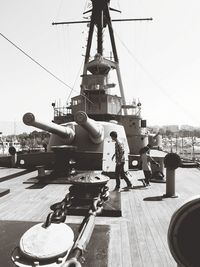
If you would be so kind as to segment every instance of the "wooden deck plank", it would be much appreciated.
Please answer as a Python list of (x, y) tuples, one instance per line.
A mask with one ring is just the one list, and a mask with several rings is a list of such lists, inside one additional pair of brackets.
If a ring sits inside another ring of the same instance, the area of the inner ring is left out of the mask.
[[(142, 220), (141, 219), (141, 209), (140, 205), (138, 205), (134, 194), (134, 198), (130, 202), (130, 218), (129, 218), (131, 222), (130, 227), (130, 229), (134, 228), (134, 234), (136, 235), (136, 239), (133, 235), (129, 234), (130, 238), (131, 247), (133, 247), (135, 242), (137, 242), (137, 246), (139, 247), (139, 253), (141, 254), (137, 255), (141, 258), (142, 265), (141, 266), (152, 266), (152, 259), (150, 253), (149, 248), (146, 241), (147, 241), (147, 232), (145, 231), (146, 227), (146, 226)], [(133, 266), (136, 266), (135, 263), (135, 261), (137, 257), (133, 258), (135, 259), (132, 258), (132, 261), (134, 264)], [(138, 264), (136, 265), (139, 266)]]
[[(142, 171), (136, 171), (132, 172), (131, 181), (136, 188), (126, 192), (121, 192), (122, 210), (122, 217), (118, 218), (102, 217), (96, 217), (96, 224), (106, 224), (110, 226), (110, 240), (108, 252), (109, 256), (108, 267), (161, 267), (159, 266), (173, 267), (177, 266), (169, 250), (167, 242), (167, 232), (170, 220), (173, 213), (178, 208), (187, 200), (195, 195), (199, 195), (200, 189), (200, 169), (182, 169), (180, 168), (176, 170), (176, 176), (175, 181), (178, 198), (162, 198), (166, 188), (166, 184), (152, 183), (151, 187), (147, 189), (142, 187), (138, 179), (143, 177)], [(69, 185), (57, 184), (53, 184), (40, 188), (31, 189), (29, 185), (22, 183), (26, 180), (38, 174), (36, 172), (32, 172), (1, 182), (0, 188), (10, 188), (10, 193), (0, 198), (0, 220), (33, 221), (44, 221), (50, 210), (51, 205), (62, 200), (68, 192)], [(15, 174), (22, 170), (0, 168), (0, 177)], [(66, 223), (80, 223), (84, 217), (78, 216), (67, 216)], [(113, 179), (107, 183), (111, 191), (115, 186), (115, 180)], [(122, 180), (122, 187), (126, 185)]]
[[(152, 260), (153, 265), (151, 266), (162, 266), (162, 256), (161, 258), (158, 249), (158, 244), (160, 240), (160, 235), (158, 235), (158, 231), (155, 231), (152, 234), (152, 228), (155, 230), (156, 226), (153, 222), (152, 224), (152, 216), (149, 215), (149, 211), (147, 207), (147, 203), (145, 203), (141, 202), (141, 204), (139, 208), (140, 209), (139, 216), (141, 223), (142, 227), (144, 228), (145, 238), (146, 244), (149, 250), (149, 253)], [(157, 214), (154, 214), (154, 218), (156, 215)], [(138, 200), (138, 204), (139, 202), (141, 200)], [(164, 254), (163, 251), (162, 249), (162, 253)], [(162, 245), (159, 247), (162, 247), (163, 243)]]
[(167, 242), (167, 235), (166, 235), (168, 227), (168, 222), (164, 225), (162, 218), (166, 216), (166, 214), (160, 208), (160, 203), (156, 203), (155, 202), (151, 203), (144, 203), (147, 205), (142, 205), (144, 217), (145, 217), (149, 227), (149, 229), (151, 232), (153, 243), (151, 247), (151, 255), (156, 255), (156, 257), (154, 257), (153, 261), (156, 265), (157, 266), (173, 266), (174, 262), (169, 251), (168, 245)]
[(112, 226), (110, 232), (110, 241), (108, 255), (109, 253), (109, 258), (108, 263), (109, 267), (116, 266), (123, 266), (122, 263), (122, 259), (121, 252), (122, 254), (121, 240), (120, 225), (115, 224), (113, 225)]
[[(139, 248), (137, 234), (136, 235), (136, 230), (134, 226), (134, 224), (131, 219), (131, 207), (129, 199), (128, 194), (123, 194), (123, 207), (124, 205), (123, 212), (123, 216), (126, 220), (127, 229), (127, 233), (126, 234), (128, 238), (127, 245), (130, 248), (131, 264), (126, 266), (142, 266), (142, 259), (140, 253), (141, 253)], [(121, 253), (125, 254), (126, 247), (125, 249), (123, 246), (123, 252)], [(126, 200), (124, 199), (126, 196)], [(122, 234), (124, 234), (123, 232)]]
[(131, 256), (132, 250), (130, 246), (128, 231), (127, 226), (128, 228), (128, 224), (125, 222), (121, 222), (120, 226), (121, 234), (121, 247), (124, 249), (121, 251), (122, 259), (122, 266), (130, 266), (132, 265)]

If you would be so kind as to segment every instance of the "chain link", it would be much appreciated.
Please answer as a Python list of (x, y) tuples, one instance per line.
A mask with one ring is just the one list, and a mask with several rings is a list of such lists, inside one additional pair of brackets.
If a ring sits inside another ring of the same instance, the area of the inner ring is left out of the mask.
[(89, 214), (93, 214), (98, 215), (102, 212), (104, 202), (108, 199), (109, 191), (108, 193), (109, 188), (107, 186), (103, 186), (105, 187), (102, 187), (99, 195), (97, 198), (93, 199), (93, 203), (92, 203), (90, 211), (89, 209)]
[[(70, 193), (68, 193), (62, 201), (51, 206), (53, 212), (49, 213), (44, 224), (44, 227), (47, 228), (52, 223), (60, 223), (65, 221), (69, 209), (72, 205), (72, 202), (75, 197), (73, 195), (71, 191)], [(108, 199), (109, 191), (108, 192), (109, 188), (106, 186), (105, 186), (101, 188), (101, 189), (98, 197), (94, 198), (90, 208), (88, 212), (88, 215), (93, 214), (97, 215), (101, 213), (102, 211), (104, 202)]]
[(66, 219), (68, 209), (71, 207), (73, 198), (74, 198), (69, 192), (61, 202), (57, 203), (52, 206), (53, 212), (49, 213), (44, 224), (44, 227), (47, 228), (52, 223), (60, 223), (65, 221)]

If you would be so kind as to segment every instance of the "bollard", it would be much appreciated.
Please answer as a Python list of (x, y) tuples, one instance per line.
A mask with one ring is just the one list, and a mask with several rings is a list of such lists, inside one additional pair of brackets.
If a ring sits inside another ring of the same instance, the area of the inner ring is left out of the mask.
[(166, 169), (166, 194), (163, 195), (163, 197), (169, 197), (174, 198), (178, 197), (175, 192), (175, 169), (176, 169), (180, 166), (181, 160), (179, 156), (175, 153), (169, 153), (165, 156), (164, 161), (164, 162)]
[(11, 146), (10, 148), (9, 146), (9, 153), (11, 156), (11, 167), (14, 168), (16, 164), (17, 160), (17, 153), (15, 147)]
[(38, 171), (38, 177), (44, 177), (45, 175), (45, 166), (41, 165), (42, 166), (36, 166), (36, 167)]

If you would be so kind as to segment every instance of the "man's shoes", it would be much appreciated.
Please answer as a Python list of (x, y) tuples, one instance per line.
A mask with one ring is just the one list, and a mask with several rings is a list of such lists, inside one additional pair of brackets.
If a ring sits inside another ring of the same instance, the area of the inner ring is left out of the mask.
[(115, 191), (119, 192), (120, 191), (120, 187), (116, 186), (113, 191)]
[(123, 187), (124, 192), (125, 191), (129, 191), (129, 189), (133, 189), (133, 186), (132, 185), (128, 185), (125, 187)]

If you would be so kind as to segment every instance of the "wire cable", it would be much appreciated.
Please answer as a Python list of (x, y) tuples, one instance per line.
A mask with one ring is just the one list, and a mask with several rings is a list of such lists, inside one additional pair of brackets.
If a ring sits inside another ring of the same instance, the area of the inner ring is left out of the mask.
[(161, 92), (165, 94), (171, 102), (172, 102), (188, 115), (189, 117), (194, 119), (195, 121), (199, 123), (199, 121), (195, 116), (191, 114), (189, 110), (188, 110), (184, 107), (178, 102), (174, 99), (174, 97), (169, 94), (164, 88), (163, 86), (158, 83), (158, 82), (153, 76), (141, 62), (136, 57), (123, 41), (120, 38), (118, 34), (114, 31), (117, 37), (121, 43), (125, 48), (130, 55), (134, 60), (140, 67), (144, 72), (156, 86), (157, 88), (161, 90)]
[[(79, 93), (80, 92), (77, 91), (62, 80), (54, 74), (41, 64), (28, 54), (17, 45), (9, 39), (4, 35), (1, 32), (0, 35), (1, 36), (11, 44), (17, 49), (21, 52), (32, 61), (45, 71), (53, 77), (58, 81), (70, 89), (74, 91)], [(83, 94), (80, 93), (80, 94), (81, 95), (88, 101), (93, 104), (94, 103)]]
[(84, 61), (82, 61), (81, 65), (78, 72), (76, 77), (74, 83), (73, 87), (71, 90), (69, 94), (66, 102), (68, 102), (70, 98), (73, 91), (73, 88), (74, 88), (76, 83), (79, 76), (84, 63)]
[(128, 52), (130, 55), (134, 60), (140, 67), (144, 72), (156, 86), (156, 87), (160, 89), (162, 93), (164, 93), (170, 100), (172, 102), (175, 104), (191, 118), (192, 118), (197, 122), (199, 123), (199, 120), (194, 116), (184, 107), (178, 102), (167, 92), (166, 91), (158, 82), (153, 76), (144, 66), (133, 54), (132, 52), (127, 46), (121, 39), (117, 33), (116, 30), (114, 30), (110, 22), (108, 22), (111, 27), (112, 27), (113, 31), (113, 32), (117, 37), (118, 39)]
[(4, 35), (1, 32), (0, 35), (10, 43), (21, 52), (31, 60), (39, 66), (48, 73), (52, 76), (57, 80), (66, 86), (71, 89), (72, 87), (67, 84), (55, 75), (45, 67), (42, 65), (32, 57), (29, 55), (18, 46), (10, 40)]

